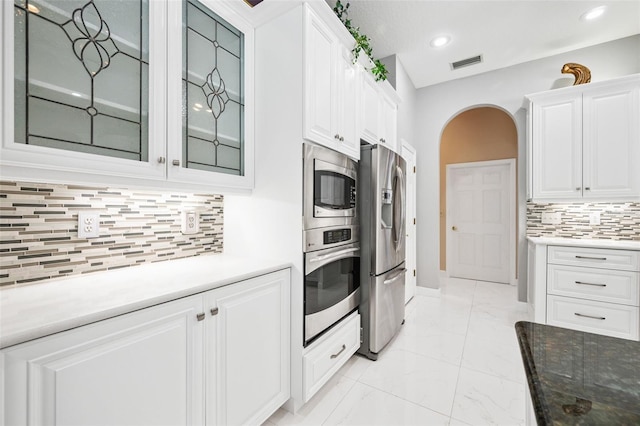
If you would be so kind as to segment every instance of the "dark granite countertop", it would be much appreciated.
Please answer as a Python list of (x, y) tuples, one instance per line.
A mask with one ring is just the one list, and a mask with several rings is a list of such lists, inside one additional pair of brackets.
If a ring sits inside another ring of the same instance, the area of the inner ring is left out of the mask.
[(515, 324), (516, 331), (535, 413), (538, 425), (640, 425), (640, 342), (582, 332), (530, 322), (521, 321)]

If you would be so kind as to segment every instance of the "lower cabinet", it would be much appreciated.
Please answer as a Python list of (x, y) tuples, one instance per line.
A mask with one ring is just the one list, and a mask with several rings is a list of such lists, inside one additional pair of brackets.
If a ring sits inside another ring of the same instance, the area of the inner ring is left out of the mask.
[(303, 358), (303, 377), (304, 401), (308, 402), (311, 398), (349, 359), (360, 347), (360, 314), (354, 312), (306, 349)]
[(7, 348), (0, 353), (3, 385), (0, 406), (3, 424), (94, 425), (194, 425), (260, 424), (289, 398), (289, 303), (290, 271), (282, 270), (196, 295), (180, 299)]

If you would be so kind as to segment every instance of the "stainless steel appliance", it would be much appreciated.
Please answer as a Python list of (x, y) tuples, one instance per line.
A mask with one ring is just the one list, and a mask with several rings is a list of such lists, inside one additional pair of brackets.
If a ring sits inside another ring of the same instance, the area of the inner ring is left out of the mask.
[(360, 249), (356, 207), (357, 163), (345, 155), (317, 145), (305, 143), (303, 171), (304, 176), (303, 213), (304, 269), (304, 346), (308, 344), (357, 308), (360, 300)]
[(356, 225), (356, 194), (358, 167), (358, 163), (345, 155), (324, 147), (306, 142), (304, 146), (303, 181), (304, 188), (303, 203), (304, 230), (333, 226)]
[(361, 223), (361, 246), (363, 254), (361, 261), (361, 303), (359, 307), (363, 329), (362, 342), (359, 352), (371, 359), (377, 359), (378, 354), (395, 335), (404, 321), (405, 273), (405, 211), (406, 165), (404, 160), (397, 154), (383, 146), (362, 145), (361, 150), (358, 196), (359, 215)]

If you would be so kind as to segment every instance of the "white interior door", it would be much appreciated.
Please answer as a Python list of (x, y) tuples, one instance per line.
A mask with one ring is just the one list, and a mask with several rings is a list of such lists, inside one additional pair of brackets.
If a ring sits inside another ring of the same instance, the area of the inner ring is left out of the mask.
[(515, 160), (492, 161), (447, 165), (447, 268), (450, 276), (491, 282), (510, 283), (513, 279), (513, 267), (515, 260), (515, 203), (513, 202), (515, 194)]
[(414, 148), (404, 140), (402, 140), (401, 156), (406, 160), (406, 173), (407, 177), (406, 186), (406, 241), (405, 245), (406, 249), (406, 267), (407, 271), (405, 285), (405, 305), (415, 295), (416, 289), (416, 265), (417, 261), (416, 254), (416, 171), (416, 152)]

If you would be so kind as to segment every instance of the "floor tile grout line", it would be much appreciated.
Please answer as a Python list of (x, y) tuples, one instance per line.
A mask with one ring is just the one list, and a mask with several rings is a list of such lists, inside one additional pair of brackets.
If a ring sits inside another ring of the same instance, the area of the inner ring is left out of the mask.
[(397, 398), (408, 403), (428, 410), (443, 416), (450, 418), (451, 416), (443, 413), (434, 409), (415, 402), (407, 399), (403, 397), (390, 392), (360, 381), (357, 382), (361, 384), (375, 390), (380, 391), (395, 398)]

